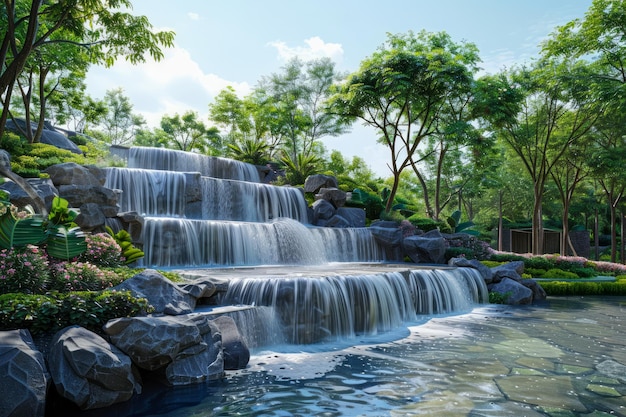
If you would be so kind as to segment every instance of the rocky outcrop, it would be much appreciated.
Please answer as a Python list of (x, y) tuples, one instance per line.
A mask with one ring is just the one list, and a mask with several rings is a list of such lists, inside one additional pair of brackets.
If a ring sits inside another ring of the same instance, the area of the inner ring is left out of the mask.
[(406, 255), (410, 257), (412, 261), (416, 263), (439, 264), (445, 263), (445, 254), (447, 247), (445, 239), (441, 233), (437, 230), (433, 230), (420, 235), (409, 236), (403, 239), (402, 246)]
[(217, 326), (210, 324), (208, 319), (201, 315), (184, 315), (180, 316), (142, 317), (122, 318), (109, 321), (104, 327), (104, 331), (110, 338), (112, 343), (128, 355), (139, 368), (149, 371), (161, 371), (167, 382), (172, 385), (178, 385), (194, 383), (220, 378), (223, 374), (224, 367), (221, 352), (221, 335)]
[(112, 289), (122, 291), (129, 290), (135, 297), (142, 298), (146, 298), (150, 305), (154, 306), (154, 313), (159, 314), (179, 315), (191, 313), (195, 309), (196, 298), (173, 283), (155, 270), (147, 269), (125, 281)]
[(307, 177), (305, 181), (304, 188), (305, 193), (318, 193), (320, 189), (325, 188), (337, 188), (338, 186), (337, 179), (333, 176), (326, 175), (320, 174), (316, 174)]
[(83, 410), (106, 407), (130, 399), (134, 393), (141, 393), (141, 387), (138, 373), (133, 369), (133, 365), (129, 357), (116, 347), (112, 345), (96, 334), (79, 326), (71, 326), (60, 331), (54, 336), (48, 356), (49, 368), (53, 381), (58, 393), (65, 398), (71, 401)]
[(45, 413), (45, 403), (50, 377), (46, 367), (43, 355), (36, 349), (30, 334), (27, 330), (0, 331), (0, 393), (0, 416), (7, 417), (20, 417), (24, 416), (43, 417)]

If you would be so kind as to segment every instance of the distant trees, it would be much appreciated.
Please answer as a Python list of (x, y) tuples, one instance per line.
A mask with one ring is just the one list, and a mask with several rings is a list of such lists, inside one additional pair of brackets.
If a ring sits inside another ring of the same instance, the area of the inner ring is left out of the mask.
[[(0, 95), (3, 99), (3, 110), (0, 116), (0, 138), (4, 130), (14, 88), (18, 88), (24, 101), (24, 111), (29, 112), (34, 97), (38, 96), (40, 110), (37, 115), (37, 122), (43, 118), (47, 95), (51, 90), (46, 91), (46, 79), (54, 73), (84, 67), (89, 63), (99, 63), (110, 65), (117, 59), (122, 57), (133, 63), (144, 62), (146, 53), (158, 60), (164, 56), (160, 48), (172, 46), (174, 34), (168, 31), (152, 32), (152, 26), (145, 16), (135, 16), (123, 10), (133, 8), (129, 0), (78, 0), (70, 2), (46, 2), (35, 0), (11, 0), (4, 2), (4, 6), (0, 9)], [(36, 136), (28, 140), (37, 140)]]

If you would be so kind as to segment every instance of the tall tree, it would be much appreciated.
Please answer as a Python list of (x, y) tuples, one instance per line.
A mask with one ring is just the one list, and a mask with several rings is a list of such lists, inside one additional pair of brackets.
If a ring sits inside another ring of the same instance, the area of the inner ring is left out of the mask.
[(350, 75), (345, 83), (340, 85), (330, 104), (333, 112), (353, 120), (359, 119), (378, 131), (380, 141), (389, 148), (390, 158), (389, 167), (394, 178), (390, 197), (387, 202), (386, 211), (390, 211), (398, 188), (402, 172), (410, 166), (417, 170), (418, 156), (417, 151), (423, 140), (437, 132), (437, 123), (443, 112), (443, 104), (457, 91), (465, 91), (472, 82), (474, 70), (479, 59), (477, 49), (473, 44), (465, 43), (455, 44), (445, 32), (433, 33), (423, 31), (417, 34), (412, 32), (402, 35), (388, 35), (388, 40), (373, 54), (362, 62), (358, 71)]
[[(117, 58), (123, 57), (132, 63), (144, 62), (147, 53), (154, 59), (161, 59), (163, 54), (160, 48), (173, 46), (174, 33), (169, 31), (152, 32), (152, 26), (145, 16), (135, 16), (127, 12), (133, 6), (129, 0), (73, 0), (69, 1), (13, 0), (5, 0), (0, 10), (0, 94), (4, 99), (5, 104), (0, 119), (0, 136), (2, 136), (8, 114), (11, 93), (30, 56), (45, 45), (53, 43), (72, 43), (88, 49), (91, 62), (112, 65)], [(66, 34), (72, 38), (54, 37), (59, 33)]]
[(511, 148), (522, 163), (533, 182), (534, 194), (532, 224), (532, 253), (543, 254), (543, 220), (542, 205), (547, 182), (555, 165), (560, 162), (566, 151), (584, 137), (591, 128), (601, 112), (601, 108), (593, 89), (589, 88), (587, 82), (590, 69), (585, 63), (553, 60), (547, 59), (537, 61), (532, 68), (523, 68), (511, 70), (504, 76), (488, 76), (481, 81), (475, 110), (482, 111), (484, 116), (490, 120), (498, 133), (498, 137)]
[(169, 146), (175, 149), (185, 151), (194, 151), (216, 155), (223, 156), (224, 149), (218, 149), (221, 145), (221, 141), (217, 132), (217, 128), (207, 128), (201, 120), (196, 112), (188, 111), (182, 115), (176, 114), (173, 116), (163, 116), (160, 124), (163, 131), (170, 136)]
[(106, 91), (104, 102), (106, 103), (107, 111), (101, 121), (100, 126), (102, 127), (103, 139), (107, 142), (113, 145), (127, 145), (131, 143), (137, 130), (141, 128), (146, 123), (142, 116), (132, 113), (133, 107), (128, 97), (124, 95), (121, 88)]

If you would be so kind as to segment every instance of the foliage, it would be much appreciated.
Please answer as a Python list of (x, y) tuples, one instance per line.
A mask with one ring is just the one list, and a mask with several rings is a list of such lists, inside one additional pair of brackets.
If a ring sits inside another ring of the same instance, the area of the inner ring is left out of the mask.
[(575, 273), (569, 271), (565, 271), (561, 269), (557, 268), (553, 268), (546, 271), (545, 272), (543, 276), (544, 278), (548, 278), (571, 279), (576, 279), (580, 277)]
[(417, 214), (414, 214), (407, 219), (417, 228), (422, 231), (426, 232), (439, 229), (442, 224), (439, 222), (430, 218), (424, 218)]
[(83, 291), (97, 291), (109, 288), (118, 284), (122, 281), (118, 275), (112, 270), (102, 269), (88, 262), (62, 262), (53, 264), (50, 270), (51, 276), (51, 281), (50, 286), (51, 290), (62, 292)]
[(0, 295), (0, 330), (27, 329), (35, 335), (51, 333), (71, 325), (79, 325), (102, 335), (102, 326), (111, 319), (122, 317), (130, 317), (148, 313), (153, 310), (146, 299), (133, 297), (129, 291), (104, 291), (102, 292), (92, 292), (54, 293), (47, 295), (31, 295), (15, 293)]
[(28, 244), (23, 247), (4, 249), (0, 250), (0, 294), (19, 292), (30, 294), (41, 294), (46, 290), (49, 278), (48, 260), (45, 254), (38, 247)]
[(116, 233), (115, 234), (110, 227), (106, 227), (107, 233), (115, 239), (115, 241), (120, 248), (123, 259), (124, 264), (128, 265), (131, 264), (144, 256), (144, 252), (133, 245), (131, 235), (127, 231), (123, 229)]
[(458, 237), (445, 239), (448, 246), (445, 255), (446, 260), (449, 260), (450, 258), (462, 256), (468, 259), (476, 259), (481, 261), (490, 258), (492, 251), (488, 243), (483, 241), (472, 235), (464, 234)]
[(544, 289), (548, 296), (574, 296), (587, 295), (585, 296), (597, 295), (626, 296), (626, 281), (610, 282), (596, 282), (574, 281), (550, 281), (541, 283), (542, 288)]
[(465, 233), (473, 235), (478, 235), (478, 231), (474, 230), (467, 230), (471, 228), (475, 225), (472, 221), (460, 222), (461, 216), (461, 211), (457, 210), (448, 217), (447, 222), (451, 229), (453, 233)]
[(492, 291), (488, 293), (489, 299), (489, 303), (494, 304), (506, 304), (509, 298), (512, 294), (511, 292), (501, 293), (493, 291)]
[(348, 206), (363, 207), (366, 213), (366, 218), (372, 221), (380, 218), (381, 213), (384, 208), (381, 198), (375, 194), (360, 188), (355, 188), (351, 194), (351, 199), (347, 203)]
[(77, 259), (80, 262), (88, 262), (96, 266), (113, 268), (121, 266), (125, 260), (122, 255), (122, 249), (114, 237), (107, 233), (100, 233), (96, 234), (89, 234), (85, 236), (85, 239), (87, 247), (86, 251), (79, 255)]

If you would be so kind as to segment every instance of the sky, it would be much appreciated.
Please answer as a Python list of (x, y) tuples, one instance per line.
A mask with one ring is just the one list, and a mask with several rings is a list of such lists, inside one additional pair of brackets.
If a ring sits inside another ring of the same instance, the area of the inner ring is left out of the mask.
[[(149, 58), (145, 64), (131, 65), (122, 60), (110, 68), (92, 67), (87, 76), (88, 94), (95, 98), (103, 98), (107, 90), (121, 88), (133, 105), (133, 112), (144, 115), (150, 127), (157, 127), (163, 115), (182, 114), (189, 110), (196, 111), (208, 126), (208, 106), (222, 89), (230, 85), (242, 97), (250, 93), (262, 77), (281, 72), (288, 60), (296, 56), (303, 60), (329, 57), (335, 62), (337, 70), (350, 73), (358, 70), (361, 61), (369, 56), (386, 41), (388, 33), (401, 34), (411, 31), (447, 32), (454, 42), (470, 42), (476, 44), (480, 52), (482, 73), (494, 73), (511, 66), (530, 62), (539, 53), (539, 43), (558, 27), (576, 18), (582, 18), (593, 0), (332, 0), (303, 1), (293, 0), (231, 0), (227, 1), (205, 0), (132, 0), (134, 15), (145, 15), (156, 30), (171, 30), (176, 33), (174, 47), (164, 50), (165, 58), (157, 63)], [(387, 177), (390, 173), (387, 164), (390, 157), (386, 147), (377, 143), (375, 130), (355, 123), (350, 133), (322, 140), (328, 151), (338, 150), (347, 158), (360, 156), (378, 176)]]

